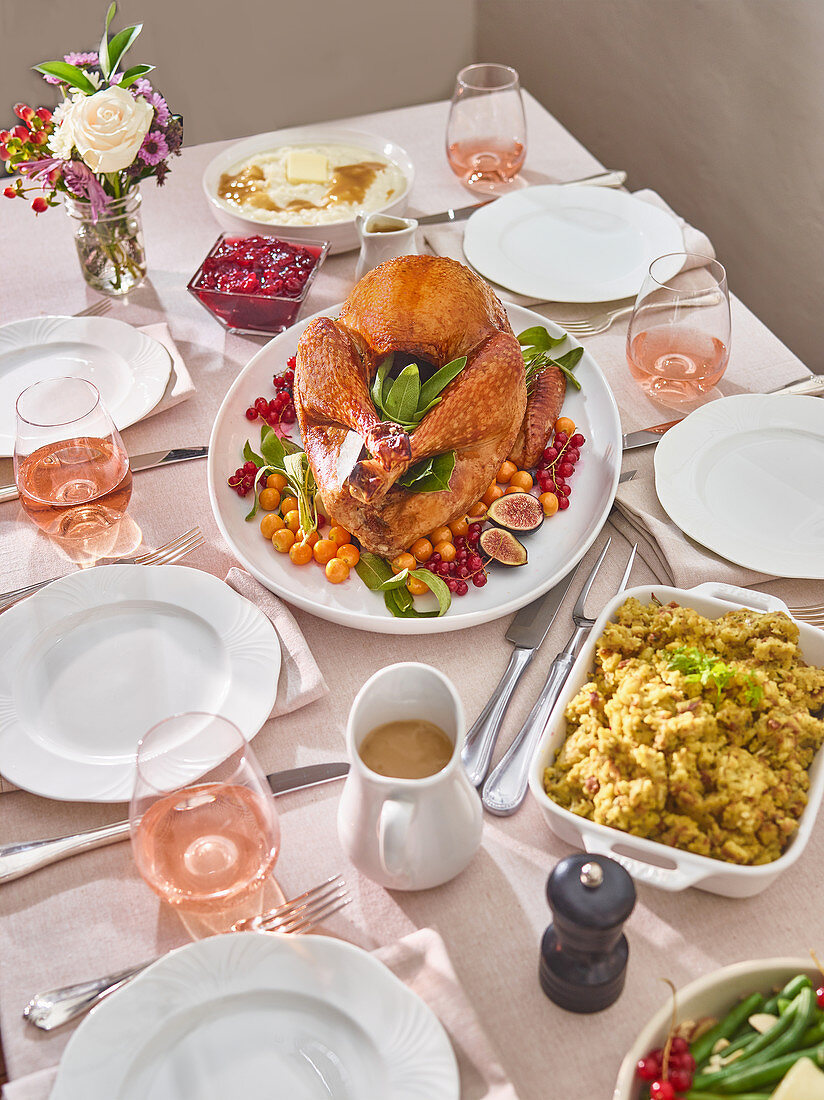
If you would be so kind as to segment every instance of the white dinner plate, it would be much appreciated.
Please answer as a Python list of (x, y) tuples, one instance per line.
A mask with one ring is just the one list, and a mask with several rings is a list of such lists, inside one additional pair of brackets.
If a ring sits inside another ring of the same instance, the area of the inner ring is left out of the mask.
[(70, 1039), (62, 1058), (50, 1100), (227, 1100), (244, 1097), (268, 1100), (459, 1100), (457, 1060), (444, 1029), (427, 1005), (376, 959), (353, 945), (324, 936), (283, 937), (237, 933), (208, 938), (170, 953), (94, 1009)]
[(592, 304), (637, 295), (652, 260), (667, 253), (684, 250), (682, 229), (670, 213), (621, 191), (583, 185), (539, 185), (505, 195), (474, 213), (467, 223), (463, 248), (468, 261), (484, 276), (515, 292), (549, 301)]
[[(208, 480), (211, 503), (219, 528), (239, 561), (263, 584), (293, 604), (327, 620), (375, 632), (405, 634), (443, 632), (476, 626), (513, 612), (549, 589), (583, 557), (606, 520), (616, 490), (621, 458), (620, 420), (614, 397), (598, 365), (586, 350), (574, 373), (583, 386), (579, 392), (569, 385), (562, 412), (573, 419), (586, 440), (573, 478), (570, 508), (545, 521), (537, 531), (523, 537), (530, 559), (524, 567), (496, 566), (490, 573), (488, 585), (480, 589), (471, 586), (468, 595), (453, 598), (451, 609), (441, 618), (394, 618), (386, 609), (382, 594), (369, 591), (353, 571), (345, 582), (332, 586), (314, 564), (298, 567), (285, 555), (278, 554), (259, 531), (259, 519), (245, 523), (251, 497), (241, 499), (225, 482), (241, 463), (244, 442), (260, 443), (260, 421), (248, 422), (244, 411), (259, 395), (273, 395), (272, 376), (286, 369), (286, 360), (295, 354), (298, 339), (311, 317), (271, 340), (250, 361), (231, 386), (216, 417), (209, 446)], [(506, 310), (515, 333), (541, 324), (557, 337), (563, 330), (532, 311), (510, 305)], [(553, 351), (559, 356), (579, 345), (570, 337)], [(338, 316), (340, 305), (317, 315)]]
[(783, 395), (745, 395), (722, 397), (696, 410), (664, 435), (655, 450), (655, 486), (662, 508), (684, 533), (735, 564), (775, 576), (824, 580), (824, 402), (814, 397)]
[(277, 632), (260, 610), (211, 574), (177, 565), (157, 566), (110, 565), (82, 571), (60, 579), (3, 613), (0, 624), (0, 773), (23, 789), (54, 799), (102, 802), (126, 801), (131, 797), (137, 741), (160, 720), (177, 713), (196, 711), (220, 714), (234, 722), (248, 741), (259, 731), (274, 706), (281, 658)]
[(162, 344), (126, 323), (106, 317), (65, 317), (49, 316), (16, 321), (0, 326), (0, 458), (13, 455), (16, 425), (15, 408), (18, 395), (31, 384), (47, 378), (67, 376), (85, 378), (99, 389), (105, 406), (119, 431), (137, 422), (155, 407), (163, 395), (172, 370), (171, 356)]

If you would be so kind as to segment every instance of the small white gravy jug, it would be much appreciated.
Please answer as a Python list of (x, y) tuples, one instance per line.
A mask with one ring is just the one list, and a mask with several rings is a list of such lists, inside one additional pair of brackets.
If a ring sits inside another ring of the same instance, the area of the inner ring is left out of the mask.
[[(338, 815), (338, 832), (342, 847), (356, 867), (373, 881), (390, 889), (419, 890), (441, 885), (463, 871), (481, 844), (482, 810), (480, 798), (466, 775), (460, 758), (465, 733), (463, 707), (452, 682), (435, 668), (419, 663), (401, 663), (379, 670), (360, 690), (350, 712), (346, 736), (350, 770), (340, 799)], [(453, 743), (449, 763), (429, 777), (412, 779), (388, 777), (371, 770), (360, 757), (360, 747), (367, 734), (384, 724), (407, 720), (424, 720), (439, 726)]]
[(417, 255), (418, 251), (415, 235), (418, 223), (415, 219), (404, 218), (378, 213), (356, 215), (355, 222), (361, 244), (361, 249), (356, 269), (356, 280), (386, 260), (405, 255)]

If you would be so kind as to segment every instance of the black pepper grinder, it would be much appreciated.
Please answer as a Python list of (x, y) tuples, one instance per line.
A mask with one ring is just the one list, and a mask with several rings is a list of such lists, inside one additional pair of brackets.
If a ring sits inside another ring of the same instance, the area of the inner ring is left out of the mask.
[(581, 854), (563, 858), (548, 877), (547, 897), (554, 918), (542, 938), (539, 976), (542, 988), (548, 997), (563, 1008), (574, 1012), (591, 1013), (607, 1008), (619, 997), (624, 985), (629, 949), (622, 928), (635, 906), (636, 893), (632, 878), (620, 864), (606, 856)]

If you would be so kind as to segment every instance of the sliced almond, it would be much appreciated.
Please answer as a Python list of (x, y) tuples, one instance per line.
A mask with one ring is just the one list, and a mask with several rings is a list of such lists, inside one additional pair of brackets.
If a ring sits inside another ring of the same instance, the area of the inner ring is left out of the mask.
[(755, 1013), (748, 1018), (749, 1023), (759, 1034), (763, 1034), (778, 1022), (778, 1016), (768, 1013)]
[(728, 1039), (722, 1037), (717, 1040), (712, 1049), (712, 1053), (715, 1055), (720, 1054), (730, 1043)]

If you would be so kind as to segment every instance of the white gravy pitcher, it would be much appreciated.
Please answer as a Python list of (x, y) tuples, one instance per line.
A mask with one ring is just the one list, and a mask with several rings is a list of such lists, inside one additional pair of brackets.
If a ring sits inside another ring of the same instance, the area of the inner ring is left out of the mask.
[[(347, 730), (347, 750), (351, 767), (339, 802), (338, 831), (343, 849), (358, 869), (372, 880), (390, 889), (420, 890), (446, 883), (466, 867), (481, 844), (482, 809), (479, 797), (466, 775), (460, 758), (465, 733), (463, 707), (452, 682), (437, 669), (420, 663), (401, 663), (379, 670), (360, 690), (350, 712)], [(440, 727), (454, 744), (448, 765), (431, 776), (418, 779), (393, 778), (377, 774), (365, 765), (358, 750), (367, 733), (386, 723), (411, 719), (427, 720)]]
[(355, 218), (361, 249), (356, 269), (356, 280), (386, 260), (405, 255), (418, 255), (418, 250), (415, 235), (418, 223), (415, 219), (403, 218), (379, 213), (365, 214), (359, 213)]

